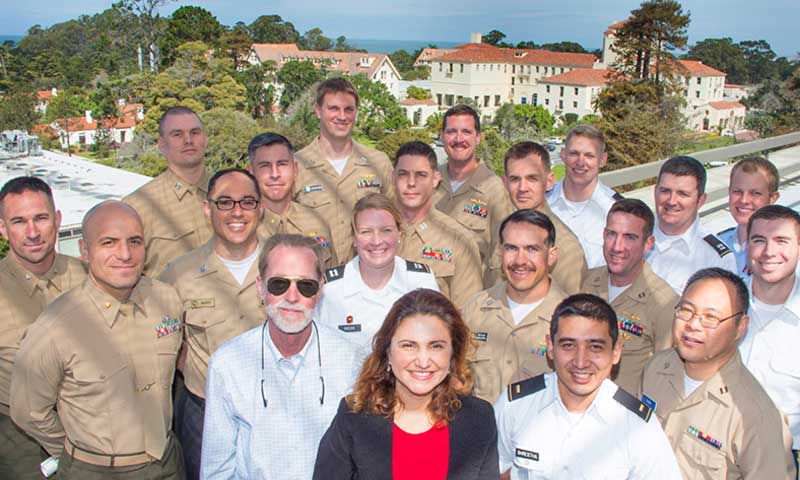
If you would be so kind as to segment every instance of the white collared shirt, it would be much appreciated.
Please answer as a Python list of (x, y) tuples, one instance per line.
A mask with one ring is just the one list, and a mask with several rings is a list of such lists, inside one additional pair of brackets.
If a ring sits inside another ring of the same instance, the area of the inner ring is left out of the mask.
[(562, 184), (563, 180), (554, 185), (547, 195), (547, 202), (553, 212), (569, 227), (579, 240), (584, 250), (588, 269), (605, 265), (605, 260), (603, 254), (603, 233), (606, 223), (607, 214), (614, 202), (616, 193), (599, 181), (590, 199), (576, 211), (570, 205), (575, 203), (568, 200), (565, 196)]
[(619, 387), (608, 379), (604, 380), (593, 402), (579, 419), (569, 413), (560, 398), (555, 372), (544, 374), (546, 388), (537, 392), (509, 402), (507, 395), (502, 395), (494, 407), (498, 428), (498, 450), (501, 473), (511, 469), (511, 479), (516, 480), (553, 479), (619, 479), (638, 480), (682, 479), (679, 468), (668, 440), (655, 415), (646, 422), (613, 398)]
[[(287, 360), (280, 354), (270, 337), (268, 330), (256, 327), (226, 342), (215, 351), (209, 361), (200, 477), (204, 479), (259, 479), (304, 480), (312, 477), (318, 444), (335, 415), (341, 398), (351, 392), (360, 368), (358, 347), (322, 324), (313, 332), (302, 351)], [(261, 378), (265, 380), (262, 397)], [(324, 391), (324, 404), (320, 402)], [(268, 399), (266, 408), (263, 398)]]
[(739, 242), (738, 230), (740, 226), (735, 226), (718, 233), (718, 237), (731, 249), (735, 257), (737, 265), (737, 274), (744, 280), (748, 279), (751, 274), (749, 268), (747, 268), (747, 245)]
[(729, 252), (721, 256), (719, 252), (705, 239), (710, 235), (713, 239), (720, 240), (704, 228), (697, 218), (683, 234), (672, 236), (666, 235), (657, 224), (654, 229), (655, 245), (646, 257), (646, 261), (650, 264), (652, 270), (669, 284), (677, 294), (681, 295), (689, 278), (700, 269), (712, 267), (720, 267), (735, 273), (737, 270), (735, 257)]
[(767, 310), (755, 308), (752, 290), (752, 283), (748, 282), (751, 298), (749, 313), (750, 321), (747, 332), (741, 341), (739, 347), (743, 362), (764, 388), (776, 405), (788, 418), (793, 440), (793, 449), (800, 449), (800, 361), (796, 352), (800, 344), (800, 276), (797, 275), (793, 289), (789, 297), (777, 313), (771, 314)]
[(316, 315), (320, 323), (337, 330), (359, 346), (366, 348), (370, 347), (374, 335), (382, 325), (386, 315), (396, 300), (406, 293), (418, 288), (425, 288), (439, 291), (434, 274), (430, 272), (410, 270), (405, 259), (395, 256), (393, 273), (387, 284), (381, 290), (373, 290), (365, 284), (360, 274), (359, 265), (360, 258), (357, 256), (345, 265), (343, 274), (335, 280), (330, 280), (325, 284)]

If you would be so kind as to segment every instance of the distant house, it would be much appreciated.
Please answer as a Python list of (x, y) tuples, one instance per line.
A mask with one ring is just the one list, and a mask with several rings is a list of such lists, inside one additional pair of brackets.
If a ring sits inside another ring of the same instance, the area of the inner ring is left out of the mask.
[[(582, 117), (589, 114), (596, 114), (594, 107), (594, 101), (614, 74), (613, 70), (605, 69), (576, 69), (565, 73), (540, 79), (534, 87), (534, 92), (528, 100), (533, 105), (542, 105), (552, 114), (556, 117), (570, 113)], [(526, 103), (524, 96), (520, 103)]]
[(37, 102), (34, 108), (38, 112), (43, 115), (46, 113), (49, 103), (50, 99), (57, 96), (58, 92), (55, 87), (50, 90), (42, 90), (36, 92), (37, 98)]
[(724, 86), (723, 96), (725, 100), (734, 101), (739, 101), (749, 96), (757, 87), (754, 86), (731, 84), (726, 83)]
[[(94, 119), (91, 111), (86, 111), (84, 117), (69, 118), (65, 120), (61, 119), (55, 121), (48, 126), (57, 134), (62, 148), (67, 148), (67, 144), (71, 145), (88, 146), (95, 143), (98, 131), (103, 130), (108, 131), (111, 141), (117, 144), (127, 143), (133, 140), (136, 127), (143, 118), (143, 104), (121, 104), (119, 116), (102, 119)], [(48, 129), (37, 126), (33, 131), (46, 133)]]
[(428, 118), (439, 110), (438, 106), (434, 100), (430, 99), (422, 99), (406, 98), (400, 101), (400, 105), (412, 126), (421, 126), (425, 125)]
[[(300, 50), (295, 43), (290, 44), (253, 44), (247, 61), (252, 64), (262, 63), (266, 61), (274, 61), (279, 70), (288, 61), (309, 61), (329, 71), (337, 71), (351, 76), (361, 74), (373, 81), (383, 83), (395, 98), (400, 98), (400, 75), (387, 54), (378, 53), (316, 51)], [(282, 85), (276, 84), (276, 101), (282, 91)]]

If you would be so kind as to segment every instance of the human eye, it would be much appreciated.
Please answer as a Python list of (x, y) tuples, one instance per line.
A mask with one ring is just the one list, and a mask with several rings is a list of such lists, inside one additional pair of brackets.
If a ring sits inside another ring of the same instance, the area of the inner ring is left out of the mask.
[(503, 244), (503, 250), (507, 252), (515, 252), (517, 251), (517, 247), (514, 245), (507, 244)]
[(133, 238), (129, 240), (129, 243), (136, 246), (144, 244), (142, 239), (137, 237), (138, 238)]
[(414, 343), (409, 341), (401, 341), (398, 346), (402, 349), (406, 350), (413, 349), (414, 347)]
[(232, 199), (226, 198), (225, 199), (221, 199), (217, 201), (217, 204), (218, 208), (225, 210), (232, 209), (234, 205), (234, 201)]
[(541, 251), (541, 247), (538, 245), (531, 245), (526, 248), (527, 252), (533, 254), (538, 253)]
[(245, 209), (251, 210), (256, 208), (258, 204), (258, 201), (252, 198), (246, 198), (240, 202), (240, 205)]

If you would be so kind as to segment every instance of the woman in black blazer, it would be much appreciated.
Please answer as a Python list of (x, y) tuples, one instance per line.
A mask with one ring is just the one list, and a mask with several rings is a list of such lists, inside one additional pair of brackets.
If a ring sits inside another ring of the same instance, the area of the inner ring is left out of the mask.
[(319, 480), (384, 479), (499, 480), (496, 427), (492, 405), (471, 395), (472, 381), (467, 362), (470, 334), (457, 309), (441, 293), (418, 288), (396, 301), (373, 341), (373, 351), (366, 359), (353, 393), (342, 400), (335, 418), (320, 443), (313, 478)]

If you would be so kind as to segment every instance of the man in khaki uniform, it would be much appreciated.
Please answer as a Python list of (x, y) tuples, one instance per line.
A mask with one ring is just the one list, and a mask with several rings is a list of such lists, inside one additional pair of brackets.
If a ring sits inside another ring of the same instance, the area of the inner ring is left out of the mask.
[(263, 238), (267, 238), (277, 233), (285, 233), (298, 234), (314, 238), (320, 245), (326, 267), (331, 268), (338, 266), (329, 227), (320, 215), (313, 209), (292, 200), (292, 194), (299, 169), (297, 161), (293, 158), (294, 148), (289, 140), (280, 134), (270, 132), (257, 135), (250, 142), (248, 147), (249, 169), (258, 179), (264, 213), (262, 223), (259, 229), (259, 235)]
[(690, 277), (675, 312), (673, 334), (676, 347), (657, 353), (646, 366), (643, 382), (644, 402), (654, 407), (675, 452), (684, 478), (725, 479), (792, 479), (797, 474), (791, 453), (792, 437), (784, 418), (757, 380), (743, 365), (737, 346), (748, 327), (748, 291), (744, 283), (735, 273), (719, 268), (707, 268), (699, 271)]
[(588, 273), (581, 288), (582, 292), (594, 294), (609, 302), (617, 314), (621, 341), (623, 346), (622, 357), (616, 373), (612, 373), (612, 380), (628, 392), (635, 395), (640, 391), (642, 374), (646, 363), (654, 353), (672, 346), (672, 329), (673, 309), (679, 299), (670, 286), (650, 269), (643, 257), (653, 248), (654, 215), (645, 203), (637, 199), (623, 199), (614, 203), (609, 211), (604, 232), (603, 252), (606, 265), (592, 269)]
[[(534, 209), (547, 215), (555, 227), (558, 250), (558, 259), (550, 275), (564, 292), (569, 295), (579, 293), (582, 276), (587, 271), (583, 248), (571, 230), (550, 209), (546, 201), (546, 191), (553, 186), (554, 175), (550, 170), (549, 153), (545, 148), (534, 142), (526, 141), (514, 144), (505, 155), (503, 183), (509, 194), (511, 201), (516, 209)], [(484, 287), (489, 288), (502, 278), (502, 256), (500, 250), (495, 249), (485, 264), (484, 271)]]
[(142, 225), (134, 209), (120, 202), (106, 201), (92, 208), (84, 217), (80, 247), (82, 255), (88, 264), (89, 276), (85, 281), (50, 304), (26, 333), (14, 365), (11, 394), (11, 416), (14, 422), (40, 443), (49, 454), (59, 456), (59, 478), (93, 479), (126, 478), (184, 478), (180, 446), (170, 431), (172, 416), (171, 390), (177, 356), (181, 343), (181, 301), (173, 287), (141, 276), (145, 253)]
[(338, 77), (323, 81), (317, 89), (315, 111), (320, 123), (320, 136), (296, 154), (300, 167), (294, 190), (295, 200), (312, 209), (328, 222), (333, 237), (336, 259), (342, 264), (353, 258), (352, 208), (358, 200), (367, 194), (377, 192), (392, 197), (391, 184), (392, 165), (386, 154), (358, 143), (352, 139), (352, 130), (355, 125), (359, 100), (358, 92), (348, 80)]
[(158, 145), (168, 164), (167, 170), (122, 200), (136, 209), (143, 223), (147, 256), (145, 261), (143, 275), (157, 276), (167, 263), (181, 255), (204, 244), (211, 236), (211, 227), (203, 213), (202, 205), (207, 193), (208, 175), (205, 169), (205, 151), (208, 141), (199, 117), (188, 107), (171, 107), (165, 112), (159, 122), (159, 132)]
[(38, 443), (13, 424), (9, 415), (10, 384), (14, 360), (24, 333), (49, 303), (66, 291), (82, 282), (86, 275), (85, 265), (77, 259), (56, 253), (55, 249), (61, 214), (55, 207), (51, 189), (45, 182), (35, 177), (17, 177), (7, 182), (0, 191), (0, 232), (9, 244), (8, 254), (0, 263), (0, 355), (0, 478), (29, 479), (40, 479), (39, 464), (43, 459), (43, 453)]
[(436, 208), (457, 221), (472, 233), (479, 248), (482, 262), (490, 256), (497, 243), (499, 225), (514, 209), (500, 179), (483, 163), (476, 158), (476, 148), (480, 141), (480, 120), (477, 112), (469, 106), (461, 104), (450, 108), (444, 115), (442, 131), (442, 140), (448, 159), (447, 164), (439, 167), (442, 180), (439, 184), (434, 201)]
[(437, 163), (436, 156), (430, 146), (422, 142), (409, 142), (400, 147), (396, 155), (396, 166), (393, 177), (393, 183), (396, 194), (396, 204), (406, 223), (404, 227), (397, 255), (405, 259), (428, 265), (434, 273), (439, 288), (457, 307), (462, 308), (470, 297), (482, 289), (479, 252), (473, 237), (458, 222), (433, 208), (433, 193), (440, 180), (440, 174), (436, 167)]
[(532, 377), (552, 370), (547, 359), (547, 337), (550, 327), (550, 318), (556, 307), (566, 296), (556, 283), (550, 281), (550, 272), (558, 257), (558, 249), (555, 245), (557, 235), (553, 224), (545, 214), (527, 208), (513, 213), (502, 223), (499, 230), (503, 272), (507, 279), (474, 296), (463, 309), (463, 316), (478, 346), (471, 367), (475, 381), (475, 395), (493, 403), (502, 390), (512, 379)]
[(185, 392), (176, 399), (176, 432), (183, 448), (187, 477), (191, 479), (199, 478), (205, 401), (206, 372), (211, 354), (224, 342), (262, 323), (266, 312), (261, 305), (256, 285), (258, 248), (257, 230), (263, 210), (256, 178), (247, 170), (232, 168), (217, 172), (209, 181), (209, 195), (203, 209), (211, 222), (214, 234), (206, 244), (180, 257), (169, 264), (158, 279), (175, 287), (183, 302), (186, 350), (186, 359), (183, 370)]

